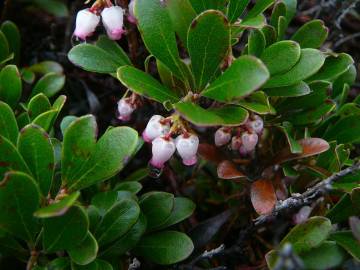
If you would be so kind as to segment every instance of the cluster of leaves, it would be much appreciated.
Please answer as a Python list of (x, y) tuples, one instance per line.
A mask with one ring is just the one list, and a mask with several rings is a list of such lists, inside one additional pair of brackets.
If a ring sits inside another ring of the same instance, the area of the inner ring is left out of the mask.
[[(143, 41), (150, 54), (144, 64), (147, 72), (150, 60), (155, 59), (159, 81), (146, 72), (132, 66), (127, 56), (119, 45), (102, 37), (94, 44), (79, 44), (69, 52), (69, 59), (75, 64), (89, 71), (110, 74), (132, 91), (146, 98), (162, 103), (167, 110), (177, 113), (194, 125), (207, 127), (226, 126), (238, 126), (247, 121), (250, 112), (264, 116), (267, 129), (254, 159), (245, 162), (224, 149), (217, 149), (210, 145), (201, 145), (200, 152), (204, 158), (216, 164), (219, 178), (236, 180), (247, 178), (251, 183), (251, 199), (257, 214), (270, 214), (279, 199), (285, 199), (289, 191), (300, 192), (310, 183), (323, 179), (347, 166), (354, 164), (358, 160), (349, 154), (355, 145), (360, 142), (360, 97), (347, 103), (350, 86), (356, 79), (356, 71), (353, 59), (347, 54), (320, 50), (328, 35), (328, 30), (319, 19), (306, 23), (287, 39), (287, 28), (296, 12), (297, 0), (271, 0), (257, 1), (252, 7), (249, 0), (212, 1), (172, 0), (165, 1), (151, 0), (135, 0), (135, 14)], [(336, 194), (343, 197), (336, 205), (336, 197), (325, 197), (333, 208), (318, 215), (341, 216), (341, 219), (330, 219), (335, 224), (347, 221), (348, 217), (359, 214), (359, 208), (351, 203), (350, 194), (358, 192), (360, 174), (356, 173), (343, 179), (334, 185)], [(360, 246), (349, 232), (337, 232), (353, 239), (355, 252), (349, 250), (340, 237), (330, 235), (331, 242), (323, 242), (328, 236), (330, 222), (322, 218), (314, 218), (308, 223), (325, 223), (328, 230), (320, 233), (320, 240), (313, 245), (295, 251), (302, 255), (310, 257), (314, 247), (325, 255), (339, 259), (332, 266), (341, 264), (339, 246), (345, 247), (351, 255), (358, 258)], [(293, 242), (292, 232), (282, 241), (281, 247), (286, 241), (296, 245), (296, 241), (307, 242), (306, 235), (299, 233)], [(273, 5), (271, 16), (267, 20), (263, 12)], [(283, 178), (292, 179), (291, 185), (285, 184)], [(245, 46), (239, 49), (242, 39), (247, 39)], [(316, 269), (327, 269), (327, 265), (323, 264)], [(179, 57), (185, 55), (187, 59)]]
[[(167, 228), (189, 217), (195, 209), (194, 203), (187, 198), (177, 197), (167, 192), (150, 192), (137, 196), (142, 187), (138, 181), (130, 180), (104, 187), (99, 184), (117, 175), (142, 146), (142, 141), (134, 129), (127, 127), (109, 127), (101, 137), (97, 139), (98, 128), (94, 116), (86, 115), (81, 117), (67, 116), (63, 118), (60, 125), (63, 140), (55, 138), (55, 123), (66, 101), (66, 96), (59, 96), (51, 103), (50, 99), (63, 87), (65, 79), (60, 65), (54, 62), (46, 61), (19, 70), (15, 64), (5, 65), (9, 61), (17, 61), (20, 43), (17, 27), (12, 22), (7, 22), (2, 25), (0, 45), (3, 55), (0, 74), (0, 205), (2, 211), (0, 218), (0, 257), (10, 257), (27, 264), (29, 269), (116, 269), (122, 265), (121, 257), (131, 250), (136, 254), (158, 264), (172, 264), (184, 259), (190, 255), (193, 249), (193, 244), (190, 238), (184, 234)], [(43, 75), (31, 88), (37, 74)]]

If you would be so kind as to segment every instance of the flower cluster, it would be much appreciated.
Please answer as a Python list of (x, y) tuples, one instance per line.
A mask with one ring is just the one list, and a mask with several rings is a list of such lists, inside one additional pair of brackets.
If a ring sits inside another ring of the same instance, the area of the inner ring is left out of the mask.
[[(229, 144), (231, 149), (235, 151), (239, 151), (241, 156), (245, 156), (253, 154), (263, 131), (264, 125), (263, 121), (260, 116), (256, 115), (252, 115), (245, 124), (241, 126), (236, 128), (224, 127), (219, 128), (215, 133), (214, 139), (215, 141), (215, 145), (219, 147)], [(235, 135), (232, 134), (235, 133)]]
[[(142, 135), (145, 142), (152, 143), (152, 157), (150, 161), (151, 165), (159, 169), (163, 168), (165, 163), (173, 156), (176, 150), (182, 159), (184, 165), (191, 166), (197, 162), (197, 154), (199, 143), (199, 138), (194, 134), (186, 130), (182, 130), (181, 132), (177, 132), (177, 124), (173, 123), (172, 118), (165, 118), (159, 115), (153, 115), (149, 121)], [(174, 140), (171, 136), (178, 133), (178, 135)], [(172, 127), (171, 124), (175, 124)]]
[[(100, 22), (100, 15), (104, 27), (109, 38), (113, 40), (119, 40), (125, 32), (125, 29), (123, 28), (124, 22), (124, 15), (125, 11), (121, 7), (112, 5), (103, 8), (98, 6), (99, 5), (95, 5), (88, 9), (84, 9), (78, 12), (76, 19), (76, 24), (74, 34), (78, 39), (84, 40), (88, 37), (92, 35), (95, 31)], [(134, 0), (129, 3), (128, 21), (132, 23), (136, 23), (136, 20), (134, 16)]]

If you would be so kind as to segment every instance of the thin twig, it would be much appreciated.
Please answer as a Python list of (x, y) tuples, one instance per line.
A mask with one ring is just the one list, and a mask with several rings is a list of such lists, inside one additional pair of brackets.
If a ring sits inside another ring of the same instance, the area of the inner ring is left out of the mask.
[(339, 40), (335, 43), (333, 47), (334, 47), (334, 51), (335, 50), (341, 46), (343, 44), (347, 42), (356, 38), (360, 37), (360, 32), (353, 34), (345, 37)]

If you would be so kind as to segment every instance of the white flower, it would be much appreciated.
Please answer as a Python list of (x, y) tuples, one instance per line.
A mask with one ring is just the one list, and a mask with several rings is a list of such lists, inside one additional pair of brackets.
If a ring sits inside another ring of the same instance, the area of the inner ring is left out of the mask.
[(119, 100), (118, 105), (118, 112), (119, 114), (118, 119), (123, 121), (127, 121), (130, 120), (131, 115), (135, 109), (135, 106), (131, 104), (127, 98), (123, 98)]
[(128, 16), (128, 21), (134, 24), (136, 24), (137, 23), (136, 18), (134, 12), (134, 8), (135, 0), (131, 0), (128, 6), (129, 15)]
[(254, 133), (252, 134), (248, 132), (244, 132), (241, 136), (242, 144), (244, 148), (247, 152), (250, 152), (254, 150), (258, 142), (258, 135)]
[(170, 130), (170, 125), (167, 123), (162, 123), (162, 120), (164, 120), (164, 117), (160, 115), (153, 115), (150, 119), (142, 135), (143, 138), (145, 142), (150, 142), (154, 140), (156, 138), (167, 134)]
[(159, 137), (152, 141), (152, 158), (150, 162), (151, 165), (155, 167), (160, 169), (164, 167), (164, 163), (168, 161), (172, 156), (175, 152), (176, 148), (175, 144), (172, 138), (169, 138)]
[(186, 134), (187, 135), (181, 134), (183, 135), (179, 135), (176, 139), (176, 148), (183, 161), (183, 164), (189, 166), (194, 165), (197, 161), (197, 157), (196, 155), (198, 150), (199, 142), (199, 138), (195, 135), (191, 134), (190, 136)]
[(77, 13), (76, 21), (76, 25), (74, 33), (75, 36), (83, 40), (87, 39), (85, 38), (92, 35), (100, 21), (100, 16), (98, 16), (87, 9), (83, 9)]
[(257, 116), (255, 116), (255, 120), (249, 120), (246, 124), (246, 125), (249, 129), (250, 130), (255, 133), (260, 134), (262, 133), (264, 125), (264, 123), (261, 117)]
[(108, 37), (113, 40), (119, 40), (125, 31), (123, 28), (123, 16), (124, 12), (122, 8), (118, 6), (111, 6), (113, 7), (104, 8), (104, 9), (101, 14), (103, 24), (107, 32)]
[(225, 128), (219, 128), (215, 133), (214, 140), (215, 138), (215, 145), (219, 147), (225, 145), (230, 142), (231, 138), (231, 132), (230, 132)]

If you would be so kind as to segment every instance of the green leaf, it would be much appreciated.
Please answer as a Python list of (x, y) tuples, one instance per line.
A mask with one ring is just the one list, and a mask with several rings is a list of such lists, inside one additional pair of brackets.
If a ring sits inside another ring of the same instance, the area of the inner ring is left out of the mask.
[(281, 41), (273, 44), (266, 48), (261, 56), (261, 59), (268, 69), (271, 75), (277, 74), (279, 73), (283, 73), (290, 70), (300, 59), (301, 51), (299, 44), (295, 42), (291, 41)]
[(17, 259), (22, 262), (27, 262), (29, 257), (28, 250), (27, 250), (14, 238), (9, 235), (5, 235), (0, 237), (0, 249), (3, 257), (12, 257)]
[(28, 125), (21, 130), (17, 145), (19, 151), (22, 156), (27, 164), (34, 178), (37, 182), (42, 193), (45, 197), (48, 195), (53, 178), (54, 170), (54, 159), (55, 159), (53, 146), (48, 135), (44, 130), (37, 126), (33, 125)]
[(299, 253), (306, 252), (314, 248), (319, 246), (328, 236), (332, 228), (331, 223), (327, 218), (318, 216), (319, 217), (312, 217), (308, 219), (305, 223), (296, 225), (283, 239), (280, 243), (280, 247), (283, 247), (285, 243), (291, 243), (295, 251), (295, 252)]
[(360, 214), (360, 209), (356, 209), (355, 205), (352, 202), (350, 194), (346, 193), (345, 193), (337, 203), (326, 213), (326, 217), (330, 219), (331, 220), (333, 224), (340, 223), (346, 221), (347, 221), (350, 216), (355, 216), (359, 214)]
[(180, 79), (184, 79), (185, 77), (184, 73), (180, 64), (180, 60), (175, 34), (167, 7), (166, 3), (156, 0), (137, 0), (135, 6), (135, 13), (138, 23), (138, 27), (141, 33), (143, 41), (149, 52), (153, 55), (169, 68), (174, 75)]
[(81, 44), (74, 47), (69, 51), (68, 56), (69, 59), (74, 65), (78, 66), (87, 71), (101, 73), (116, 73), (117, 68), (120, 66), (117, 58), (115, 58), (113, 54), (109, 53), (105, 50), (97, 46), (89, 44)]
[(286, 6), (286, 16), (287, 24), (289, 24), (295, 15), (297, 10), (297, 0), (282, 0), (283, 4), (284, 2)]
[(19, 30), (17, 26), (13, 22), (9, 21), (6, 21), (2, 23), (1, 28), (1, 32), (3, 33), (7, 40), (9, 48), (9, 53), (13, 53), (14, 55), (14, 63), (19, 65), (20, 55), (21, 39)]
[(197, 13), (200, 13), (206, 10), (214, 9), (215, 10), (219, 10), (223, 11), (226, 3), (226, 0), (208, 0), (204, 1), (200, 0), (190, 0), (191, 3), (193, 7)]
[(219, 108), (213, 109), (205, 109), (191, 102), (179, 102), (174, 105), (175, 109), (186, 119), (192, 123), (199, 126), (220, 126), (218, 125), (227, 126), (237, 126), (244, 123), (248, 117), (248, 112), (239, 106), (227, 106)]
[(287, 86), (299, 83), (314, 74), (321, 68), (325, 61), (325, 57), (322, 52), (315, 49), (302, 49), (300, 59), (294, 67), (285, 73), (279, 74), (272, 77), (270, 79), (264, 86), (266, 88), (270, 88)]
[(275, 0), (257, 0), (255, 5), (254, 6), (248, 13), (245, 18), (246, 19), (252, 18), (255, 17), (264, 11), (273, 4)]
[(111, 54), (111, 57), (112, 55), (114, 61), (118, 64), (118, 68), (120, 66), (127, 65), (131, 65), (131, 62), (128, 56), (124, 50), (120, 47), (116, 41), (111, 40), (105, 35), (101, 35), (96, 42), (96, 46), (102, 49), (107, 53)]
[(333, 83), (333, 90), (332, 97), (336, 97), (340, 95), (343, 90), (345, 84), (351, 85), (355, 82), (357, 74), (357, 71), (355, 66), (353, 65), (351, 65), (348, 70), (339, 76)]
[(6, 61), (7, 58), (8, 60), (9, 54), (9, 45), (6, 37), (2, 31), (0, 31), (0, 63), (2, 63)]
[(72, 122), (78, 119), (78, 117), (71, 115), (67, 115), (69, 116), (65, 116), (62, 120), (60, 124), (60, 129), (63, 136), (64, 136), (66, 130)]
[(332, 81), (344, 73), (354, 64), (354, 60), (353, 59), (350, 55), (343, 53), (342, 53), (335, 56), (333, 56), (327, 57), (323, 66), (319, 71), (307, 80), (308, 81), (317, 81), (321, 80), (326, 81)]
[(128, 251), (135, 247), (145, 232), (147, 223), (146, 220), (145, 216), (141, 212), (137, 221), (131, 228), (127, 233), (120, 238), (113, 244), (108, 247), (101, 255), (103, 257), (116, 257), (124, 254)]
[(31, 174), (30, 173), (29, 169), (27, 166), (24, 160), (18, 151), (14, 144), (12, 144), (9, 140), (4, 137), (0, 135), (0, 165), (1, 163), (0, 170), (0, 179), (4, 178), (5, 173), (9, 171), (19, 171), (27, 173)]
[(95, 148), (96, 142), (96, 135), (97, 125), (94, 116), (90, 115), (86, 115), (78, 118), (71, 123), (65, 131), (64, 136), (63, 142), (61, 167), (62, 177), (62, 182), (70, 184), (76, 179), (74, 177), (83, 166), (85, 162), (89, 159)]
[(140, 70), (130, 66), (120, 67), (117, 71), (117, 76), (121, 83), (128, 87), (132, 91), (147, 98), (155, 100), (161, 103), (168, 101), (172, 102), (176, 102), (180, 99), (173, 91), (167, 88), (152, 77), (148, 74)]
[(169, 193), (163, 192), (159, 192), (153, 191), (155, 192), (150, 192), (143, 195), (140, 199), (140, 205), (142, 212), (146, 217), (147, 221), (147, 230), (151, 230), (160, 226), (165, 223), (170, 216), (174, 206), (174, 195)]
[(37, 63), (27, 68), (27, 70), (32, 72), (41, 74), (46, 75), (44, 74), (52, 73), (63, 74), (63, 70), (62, 66), (58, 63), (54, 61), (44, 61)]
[(257, 57), (260, 57), (264, 50), (266, 45), (266, 42), (265, 37), (262, 31), (258, 29), (255, 29), (250, 32), (248, 40), (248, 53), (249, 55), (253, 55)]
[(230, 67), (217, 79), (206, 89), (202, 93), (203, 96), (219, 101), (224, 102), (230, 102), (240, 98), (251, 93), (259, 88), (266, 82), (269, 77), (269, 73), (267, 69), (263, 63), (258, 59), (254, 57), (250, 56), (242, 56), (234, 61)]
[(140, 181), (147, 177), (149, 174), (149, 168), (145, 167), (146, 168), (141, 168), (137, 170), (136, 170), (129, 175), (123, 180), (125, 181)]
[(58, 0), (34, 0), (33, 2), (37, 5), (42, 9), (49, 13), (54, 15), (58, 17), (65, 17), (69, 15), (69, 12), (66, 5), (62, 2)]
[(90, 263), (96, 259), (98, 251), (98, 245), (96, 240), (93, 235), (89, 232), (88, 232), (85, 238), (82, 242), (71, 248), (67, 250), (68, 253), (72, 261), (79, 265), (86, 265)]
[(187, 42), (187, 46), (191, 60), (191, 64), (198, 90), (202, 90), (210, 81), (212, 81), (219, 70), (221, 64), (228, 52), (230, 44), (230, 26), (225, 16), (220, 11), (210, 10), (202, 13), (194, 19), (188, 32)]
[(334, 125), (330, 127), (326, 133), (325, 132), (324, 138), (329, 141), (334, 140), (336, 140), (338, 144), (359, 143), (360, 141), (360, 122), (358, 121), (359, 117), (357, 115), (353, 115), (348, 117), (343, 118), (338, 121)]
[[(114, 191), (105, 191), (107, 192), (102, 192), (98, 193), (93, 197), (91, 201), (92, 205), (96, 207), (99, 211), (100, 216), (104, 216), (107, 211), (112, 207), (115, 206), (113, 205), (119, 201), (119, 199), (118, 192)], [(130, 196), (129, 199), (131, 198)]]
[(59, 112), (58, 110), (50, 110), (48, 111), (43, 113), (37, 116), (32, 122), (32, 123), (41, 127), (47, 132), (51, 132), (50, 131), (54, 124)]
[(44, 249), (48, 252), (53, 252), (63, 250), (65, 249), (68, 250), (75, 247), (75, 246), (86, 238), (89, 226), (89, 221), (85, 211), (82, 207), (74, 205), (63, 216), (47, 218), (43, 220), (43, 245)]
[(294, 34), (291, 38), (293, 40), (299, 43), (302, 49), (303, 48), (319, 48), (323, 44), (326, 39), (328, 35), (328, 29), (321, 20), (313, 20), (305, 24), (296, 32)]
[(108, 244), (113, 241), (122, 236), (129, 231), (131, 227), (135, 224), (139, 217), (140, 213), (140, 208), (138, 204), (133, 200), (126, 199), (122, 200), (109, 209), (109, 211), (105, 214), (96, 231), (95, 235), (99, 245), (103, 245)]
[(38, 116), (43, 113), (47, 112), (47, 111), (51, 110), (51, 105), (49, 99), (42, 93), (40, 93), (30, 99), (28, 106), (28, 110), (27, 111), (29, 116), (31, 120), (33, 120)]
[(359, 261), (360, 259), (360, 243), (354, 237), (351, 231), (344, 231), (340, 232), (336, 232), (330, 235), (330, 239), (336, 241), (336, 243), (342, 247), (357, 260)]
[(138, 134), (134, 129), (127, 127), (116, 127), (107, 131), (98, 141), (92, 154), (88, 160), (71, 179), (67, 179), (68, 186), (69, 190), (75, 190), (84, 188), (92, 185), (98, 182), (106, 180), (118, 173), (127, 163), (135, 152), (138, 145)]
[(294, 114), (291, 114), (285, 118), (295, 125), (306, 125), (312, 123), (314, 123), (320, 120), (331, 112), (336, 108), (336, 103), (330, 100), (326, 100), (324, 103), (320, 105), (316, 108), (310, 109), (310, 110)]
[(58, 258), (57, 258), (52, 261), (47, 265), (47, 269), (52, 270), (71, 270), (70, 263), (70, 262), (69, 258), (65, 257), (60, 257)]
[(305, 82), (301, 82), (296, 84), (288, 86), (273, 88), (269, 88), (265, 90), (267, 95), (269, 96), (284, 97), (296, 97), (308, 95), (311, 91), (310, 87)]
[(0, 135), (12, 142), (14, 144), (16, 144), (18, 135), (18, 127), (14, 113), (10, 107), (10, 106), (5, 103), (1, 101), (0, 102)]
[(243, 14), (246, 8), (250, 1), (251, 0), (230, 0), (230, 2), (228, 8), (228, 15), (227, 13), (230, 22), (232, 23), (236, 22), (239, 17)]
[(39, 191), (33, 179), (29, 176), (23, 173), (14, 171), (7, 173), (0, 185), (0, 208), (2, 212), (0, 216), (0, 225), (1, 229), (19, 238), (28, 242), (32, 245), (35, 239), (35, 235), (38, 231), (39, 227), (36, 219), (33, 215), (33, 212), (36, 211), (40, 203), (40, 196)]
[(1, 70), (0, 75), (0, 100), (1, 100), (7, 103), (12, 107), (14, 108), (17, 104), (21, 96), (22, 92), (22, 87), (21, 76), (19, 72), (19, 71), (15, 65), (7, 65)]
[(288, 143), (289, 144), (291, 153), (295, 154), (302, 153), (303, 149), (301, 145), (294, 139), (294, 135), (293, 128), (290, 122), (284, 122), (280, 128), (284, 133), (287, 139)]
[(79, 190), (67, 196), (59, 201), (53, 203), (43, 208), (41, 208), (34, 213), (34, 217), (35, 216), (39, 218), (47, 218), (61, 216), (63, 215), (73, 206), (80, 195), (80, 194)]
[(38, 80), (33, 89), (31, 95), (33, 96), (39, 93), (44, 93), (47, 97), (51, 97), (58, 93), (63, 87), (65, 83), (65, 76), (61, 74), (55, 73), (48, 73)]
[(254, 112), (258, 114), (275, 114), (276, 112), (275, 110), (270, 103), (269, 99), (265, 94), (265, 93), (261, 91), (258, 91), (253, 93), (248, 97), (244, 100), (239, 101), (238, 104), (249, 110)]
[(277, 34), (276, 30), (273, 26), (269, 25), (264, 25), (261, 29), (265, 37), (266, 41), (266, 47), (268, 47), (273, 44), (276, 40), (277, 38)]
[(171, 0), (167, 1), (167, 6), (169, 13), (174, 29), (180, 38), (184, 45), (185, 44), (187, 43), (187, 35), (189, 27), (192, 21), (196, 16), (196, 14), (194, 10), (189, 1), (190, 0)]
[(191, 200), (183, 197), (178, 197), (174, 198), (174, 206), (172, 211), (168, 219), (159, 227), (156, 229), (163, 229), (178, 223), (186, 219), (191, 216), (194, 211), (196, 206), (195, 205)]
[(276, 2), (273, 8), (270, 20), (270, 24), (278, 30), (278, 22), (280, 17), (282, 17), (286, 16), (286, 7), (285, 3), (280, 1), (281, 2)]
[(136, 247), (135, 253), (142, 256), (148, 260), (158, 264), (163, 265), (173, 264), (183, 260), (187, 258), (192, 252), (194, 248), (193, 244), (190, 238), (184, 234), (179, 232), (173, 231), (164, 231), (157, 233), (148, 235), (142, 238)]
[(120, 183), (113, 189), (116, 190), (128, 191), (134, 194), (138, 193), (142, 188), (142, 186), (139, 182), (131, 181), (125, 181)]

